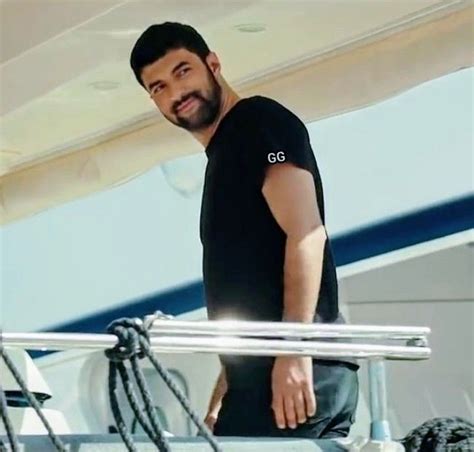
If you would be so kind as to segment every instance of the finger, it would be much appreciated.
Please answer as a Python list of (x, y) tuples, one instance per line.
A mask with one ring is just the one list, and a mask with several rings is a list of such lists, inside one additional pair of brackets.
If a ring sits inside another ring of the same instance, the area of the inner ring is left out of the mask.
[(289, 427), (293, 429), (295, 429), (297, 424), (296, 421), (295, 404), (293, 398), (294, 397), (288, 396), (284, 398), (284, 407), (286, 422)]
[(298, 393), (294, 396), (295, 410), (297, 418), (298, 423), (301, 424), (305, 422), (306, 422), (305, 400), (304, 396), (303, 391), (298, 391)]
[(274, 412), (275, 419), (276, 425), (277, 423), (278, 428), (282, 429), (286, 428), (283, 400), (281, 396), (275, 396), (272, 403), (272, 408)]
[(316, 412), (316, 407), (317, 409), (316, 402), (315, 393), (310, 385), (309, 385), (305, 387), (304, 392), (304, 396), (306, 407), (306, 412), (307, 416), (314, 416)]

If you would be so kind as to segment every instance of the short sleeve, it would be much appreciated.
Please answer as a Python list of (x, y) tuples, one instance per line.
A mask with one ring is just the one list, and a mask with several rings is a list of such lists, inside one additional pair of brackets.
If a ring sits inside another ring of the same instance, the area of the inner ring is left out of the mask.
[(253, 126), (252, 131), (254, 135), (248, 154), (248, 159), (251, 172), (260, 186), (263, 182), (266, 169), (270, 166), (286, 162), (290, 162), (299, 167), (313, 172), (314, 168), (313, 162), (314, 156), (310, 143), (309, 136), (305, 125), (299, 118), (284, 106), (269, 98), (261, 98), (262, 102), (254, 109)]

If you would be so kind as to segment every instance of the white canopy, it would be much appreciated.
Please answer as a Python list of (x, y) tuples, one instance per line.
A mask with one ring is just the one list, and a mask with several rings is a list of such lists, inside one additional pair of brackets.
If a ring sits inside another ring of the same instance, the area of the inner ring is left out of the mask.
[[(303, 2), (295, 9), (294, 2), (280, 3), (270, 9), (267, 2), (244, 2), (200, 3), (200, 8), (169, 3), (163, 8), (144, 1), (122, 2), (107, 10), (93, 12), (95, 16), (49, 40), (3, 63), (0, 74), (3, 86), (1, 147), (0, 218), (2, 223), (11, 222), (60, 204), (122, 183), (169, 159), (201, 151), (201, 146), (189, 135), (164, 120), (134, 79), (128, 64), (128, 54), (137, 37), (149, 24), (166, 20), (176, 20), (191, 24), (199, 30), (222, 61), (224, 76), (242, 97), (258, 94), (271, 97), (283, 103), (308, 122), (364, 107), (396, 95), (419, 84), (472, 65), (474, 9), (470, 1), (426, 1), (412, 2)], [(256, 22), (262, 33), (237, 34), (235, 26)], [(64, 64), (63, 81), (55, 76), (57, 64)], [(2, 6), (15, 6), (7, 0)], [(89, 66), (76, 64), (87, 60)], [(24, 24), (15, 33), (24, 32)]]

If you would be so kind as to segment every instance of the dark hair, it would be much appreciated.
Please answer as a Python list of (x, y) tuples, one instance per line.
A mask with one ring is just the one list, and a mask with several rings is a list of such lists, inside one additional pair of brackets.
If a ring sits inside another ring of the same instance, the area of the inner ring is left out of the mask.
[(161, 58), (170, 50), (184, 48), (200, 57), (200, 59), (204, 62), (210, 51), (208, 46), (200, 34), (191, 26), (175, 22), (163, 22), (165, 23), (152, 25), (145, 30), (135, 44), (132, 50), (130, 58), (130, 64), (138, 83), (146, 89), (141, 78), (141, 73), (143, 68)]

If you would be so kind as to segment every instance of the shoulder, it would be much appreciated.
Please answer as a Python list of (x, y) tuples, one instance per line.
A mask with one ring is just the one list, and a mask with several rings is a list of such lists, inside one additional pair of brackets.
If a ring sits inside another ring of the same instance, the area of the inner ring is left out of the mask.
[(253, 122), (263, 127), (271, 126), (275, 129), (277, 127), (288, 128), (295, 127), (303, 129), (306, 128), (303, 122), (299, 117), (283, 104), (271, 98), (263, 96), (252, 96), (254, 97), (248, 98), (249, 114), (251, 114)]
[(248, 104), (250, 109), (261, 114), (288, 115), (297, 118), (297, 117), (291, 110), (281, 103), (271, 98), (264, 96), (258, 95), (247, 98)]

